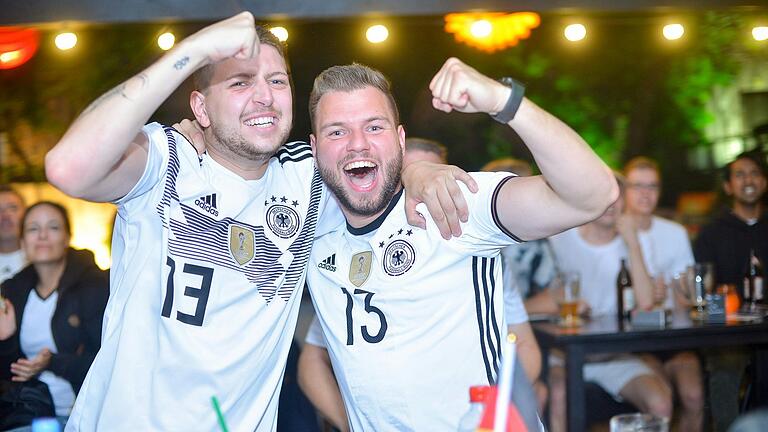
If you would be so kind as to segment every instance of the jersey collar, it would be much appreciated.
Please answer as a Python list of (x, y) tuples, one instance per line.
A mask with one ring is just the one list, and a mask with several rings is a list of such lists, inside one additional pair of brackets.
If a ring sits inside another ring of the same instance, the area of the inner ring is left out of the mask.
[(401, 186), (400, 190), (392, 198), (384, 212), (369, 224), (359, 228), (352, 227), (347, 221), (346, 225), (349, 233), (356, 236), (365, 235), (377, 230), (383, 223), (400, 199), (404, 190)]

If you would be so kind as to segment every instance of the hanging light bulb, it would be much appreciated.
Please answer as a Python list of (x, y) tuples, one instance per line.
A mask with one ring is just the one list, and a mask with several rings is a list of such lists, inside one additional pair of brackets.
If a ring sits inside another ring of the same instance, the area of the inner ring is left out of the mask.
[(585, 39), (587, 32), (586, 28), (583, 24), (575, 23), (576, 24), (571, 24), (565, 27), (564, 31), (564, 35), (566, 39), (572, 42), (576, 42)]
[(157, 41), (158, 45), (161, 49), (166, 51), (171, 49), (175, 43), (175, 37), (173, 33), (169, 32), (165, 32), (158, 37)]
[(57, 35), (54, 40), (55, 44), (60, 50), (65, 51), (71, 49), (75, 47), (77, 43), (77, 37), (75, 33), (71, 32), (62, 32)]
[(373, 25), (367, 29), (366, 33), (366, 37), (368, 41), (375, 44), (383, 42), (387, 40), (389, 33), (387, 27), (383, 25)]

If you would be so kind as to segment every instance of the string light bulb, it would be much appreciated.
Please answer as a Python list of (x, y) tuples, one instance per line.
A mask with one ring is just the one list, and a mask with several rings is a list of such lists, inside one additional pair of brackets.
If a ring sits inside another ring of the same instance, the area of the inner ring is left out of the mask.
[(376, 44), (384, 42), (388, 39), (389, 33), (387, 27), (383, 25), (373, 25), (367, 29), (366, 33), (366, 37), (369, 42)]
[(280, 41), (285, 43), (288, 39), (289, 35), (288, 31), (285, 27), (279, 26), (274, 26), (276, 27), (271, 27), (269, 31)]
[(169, 32), (165, 32), (158, 37), (157, 42), (158, 45), (161, 49), (166, 51), (171, 49), (175, 43), (175, 37), (173, 33)]
[(752, 29), (752, 34), (753, 38), (757, 41), (764, 41), (768, 40), (768, 26), (757, 26)]
[(564, 35), (567, 40), (572, 42), (576, 42), (585, 39), (587, 32), (586, 28), (583, 24), (577, 23), (567, 25), (564, 30)]
[(62, 32), (56, 36), (54, 42), (57, 48), (63, 51), (69, 50), (75, 47), (77, 43), (77, 37), (75, 33), (71, 32)]
[(664, 38), (671, 41), (681, 39), (685, 32), (684, 25), (677, 23), (671, 23), (673, 24), (668, 24), (663, 27), (662, 32)]

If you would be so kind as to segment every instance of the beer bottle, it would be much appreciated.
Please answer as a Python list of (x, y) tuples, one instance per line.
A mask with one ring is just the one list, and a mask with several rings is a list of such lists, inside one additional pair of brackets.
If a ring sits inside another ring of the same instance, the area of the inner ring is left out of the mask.
[(622, 258), (620, 270), (618, 274), (616, 283), (617, 289), (616, 293), (617, 301), (617, 318), (620, 325), (622, 325), (624, 320), (630, 318), (630, 311), (635, 308), (635, 303), (631, 277), (626, 265), (626, 259)]
[(764, 274), (762, 266), (756, 256), (754, 250), (750, 250), (750, 254), (746, 272), (744, 276), (743, 287), (744, 305), (748, 304), (750, 309), (754, 309), (756, 305), (765, 303), (764, 283)]

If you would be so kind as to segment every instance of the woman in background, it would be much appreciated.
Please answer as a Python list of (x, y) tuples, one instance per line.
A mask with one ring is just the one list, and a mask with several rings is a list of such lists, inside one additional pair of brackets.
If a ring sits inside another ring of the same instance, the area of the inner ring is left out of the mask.
[(22, 222), (22, 245), (30, 264), (13, 277), (2, 284), (1, 291), (4, 298), (0, 300), (0, 378), (20, 382), (37, 379), (48, 385), (54, 404), (56, 415), (60, 417), (68, 416), (87, 372), (99, 348), (103, 315), (109, 293), (108, 273), (97, 268), (91, 251), (70, 248), (70, 223), (65, 209), (57, 203), (42, 201), (28, 207)]

